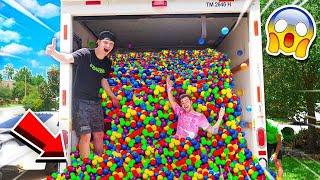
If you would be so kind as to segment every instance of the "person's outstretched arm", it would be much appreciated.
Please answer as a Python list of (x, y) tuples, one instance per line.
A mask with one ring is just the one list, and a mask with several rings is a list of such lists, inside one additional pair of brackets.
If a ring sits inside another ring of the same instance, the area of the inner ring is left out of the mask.
[(179, 104), (177, 104), (175, 99), (172, 94), (172, 89), (173, 89), (172, 85), (173, 87), (173, 83), (170, 79), (168, 75), (167, 77), (166, 82), (167, 87), (167, 91), (168, 97), (171, 107), (175, 107)]
[(72, 54), (65, 53), (59, 52), (56, 50), (56, 38), (53, 38), (52, 41), (53, 42), (46, 47), (46, 51), (45, 51), (47, 55), (49, 55), (61, 63), (66, 63), (66, 64), (70, 63), (74, 63), (74, 56), (73, 58)]

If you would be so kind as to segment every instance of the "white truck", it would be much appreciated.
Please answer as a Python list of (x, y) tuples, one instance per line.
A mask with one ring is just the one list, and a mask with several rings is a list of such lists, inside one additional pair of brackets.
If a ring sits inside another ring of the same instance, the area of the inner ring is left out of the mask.
[[(235, 90), (241, 98), (243, 112), (240, 120), (252, 123), (252, 127), (244, 129), (249, 148), (260, 161), (262, 166), (267, 166), (267, 150), (265, 124), (265, 107), (261, 34), (260, 7), (259, 0), (144, 0), (61, 0), (61, 18), (60, 51), (68, 53), (83, 47), (94, 46), (99, 32), (107, 29), (113, 31), (117, 36), (116, 47), (126, 49), (129, 44), (137, 50), (141, 49), (164, 48), (198, 48), (204, 45), (199, 45), (198, 41), (200, 37), (205, 38), (210, 46), (228, 55), (232, 62), (235, 81)], [(60, 64), (60, 100), (59, 117), (60, 127), (68, 132), (67, 156), (69, 161), (70, 148), (75, 142), (71, 124), (72, 84), (72, 64)], [(244, 62), (249, 68), (245, 71), (238, 71)], [(226, 35), (221, 35), (222, 28), (225, 34), (226, 27), (229, 31)], [(61, 164), (60, 171), (65, 165)]]

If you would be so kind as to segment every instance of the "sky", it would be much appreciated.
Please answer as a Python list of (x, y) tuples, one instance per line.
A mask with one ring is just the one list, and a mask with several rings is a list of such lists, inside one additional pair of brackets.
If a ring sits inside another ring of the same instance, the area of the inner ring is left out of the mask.
[(33, 75), (45, 75), (48, 68), (53, 65), (59, 67), (59, 63), (44, 53), (46, 47), (51, 41), (53, 37), (59, 38), (60, 28), (60, 0), (0, 0), (0, 72), (4, 76), (3, 71), (6, 64), (11, 63), (16, 70), (26, 66), (30, 69)]

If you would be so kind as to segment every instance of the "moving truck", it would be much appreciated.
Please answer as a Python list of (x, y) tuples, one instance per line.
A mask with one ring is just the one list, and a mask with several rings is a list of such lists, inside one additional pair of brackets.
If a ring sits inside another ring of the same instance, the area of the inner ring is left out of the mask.
[[(241, 120), (252, 123), (252, 127), (244, 129), (249, 148), (258, 158), (262, 166), (267, 166), (267, 149), (265, 123), (266, 125), (263, 71), (260, 8), (259, 0), (158, 0), (134, 0), (61, 0), (61, 16), (60, 51), (68, 53), (84, 47), (94, 47), (99, 32), (103, 30), (110, 30), (116, 34), (117, 38), (116, 48), (125, 50), (130, 46), (135, 51), (154, 49), (188, 48), (187, 49), (207, 47), (211, 47), (228, 55), (231, 60), (235, 81), (234, 91), (240, 95), (242, 111)], [(68, 160), (70, 164), (70, 153), (72, 145), (76, 143), (75, 134), (72, 130), (72, 118), (71, 114), (73, 71), (72, 64), (60, 64), (60, 97), (59, 118), (60, 128), (68, 133), (67, 151)], [(248, 65), (247, 71), (240, 71), (240, 65), (244, 63)], [(60, 170), (64, 169), (66, 162), (60, 165)], [(200, 40), (205, 39), (207, 43), (203, 44)]]

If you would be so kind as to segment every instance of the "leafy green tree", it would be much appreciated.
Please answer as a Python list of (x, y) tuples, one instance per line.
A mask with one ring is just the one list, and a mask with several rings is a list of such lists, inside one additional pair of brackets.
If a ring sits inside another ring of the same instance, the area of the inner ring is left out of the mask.
[(12, 93), (10, 89), (6, 87), (0, 86), (0, 104), (5, 104), (9, 103), (12, 98)]
[[(283, 0), (281, 1), (274, 1), (265, 12), (262, 16), (262, 34), (263, 48), (264, 68), (264, 72), (266, 100), (266, 112), (268, 117), (279, 117), (286, 118), (291, 116), (299, 111), (307, 111), (309, 116), (314, 116), (315, 107), (315, 103), (320, 101), (320, 97), (319, 93), (312, 93), (309, 91), (302, 91), (305, 90), (315, 90), (320, 88), (320, 65), (319, 60), (320, 52), (319, 45), (320, 47), (319, 30), (317, 31), (317, 35), (312, 45), (309, 50), (309, 57), (303, 61), (297, 61), (291, 56), (285, 56), (281, 55), (277, 57), (268, 55), (265, 50), (266, 44), (265, 24), (268, 17), (275, 9), (284, 5), (292, 4), (293, 0)], [(318, 8), (320, 5), (320, 1), (316, 0), (309, 0), (302, 6), (311, 13), (316, 21), (319, 21), (320, 15), (318, 12)], [(309, 126), (308, 129), (309, 133), (308, 144), (306, 150), (311, 153), (315, 152), (315, 139), (317, 138), (314, 126)], [(268, 0), (261, 0), (261, 10), (267, 4)], [(314, 124), (316, 123), (314, 119), (309, 119), (309, 123)]]
[(30, 69), (26, 67), (22, 67), (24, 68), (19, 69), (17, 73), (15, 75), (13, 79), (17, 82), (22, 82), (20, 81), (25, 82), (25, 81), (30, 84), (31, 84), (32, 74)]
[(42, 75), (35, 75), (37, 76), (32, 76), (31, 80), (31, 84), (36, 86), (40, 86), (43, 82), (44, 84), (46, 80), (45, 79)]
[(59, 69), (55, 66), (51, 66), (49, 69), (47, 74), (48, 82), (44, 83), (43, 83), (39, 86), (39, 90), (41, 98), (43, 101), (43, 109), (45, 110), (58, 109), (59, 101), (58, 103), (59, 89)]
[(12, 80), (13, 78), (14, 73), (14, 69), (12, 64), (6, 64), (4, 68), (4, 73), (8, 80)]
[(2, 73), (0, 73), (0, 82), (2, 82), (3, 78)]
[(12, 92), (13, 94), (13, 98), (19, 98), (17, 99), (22, 100), (24, 96), (29, 94), (30, 93), (30, 89), (34, 88), (33, 87), (31, 84), (27, 83), (25, 85), (25, 82), (21, 81), (19, 81), (14, 83), (14, 87)]
[(22, 103), (25, 109), (30, 109), (34, 111), (41, 111), (43, 108), (43, 101), (40, 96), (38, 89), (34, 87), (32, 87), (29, 94), (23, 98)]

